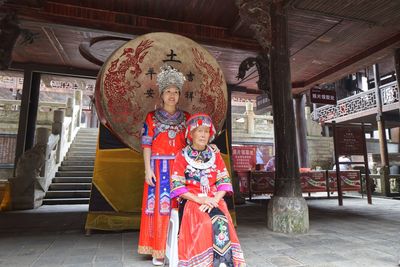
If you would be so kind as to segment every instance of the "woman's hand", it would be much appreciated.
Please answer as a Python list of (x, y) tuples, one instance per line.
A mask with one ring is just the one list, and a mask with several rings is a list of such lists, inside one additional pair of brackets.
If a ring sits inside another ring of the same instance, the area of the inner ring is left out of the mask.
[(154, 182), (156, 182), (156, 178), (154, 173), (153, 170), (150, 169), (145, 171), (145, 181), (148, 185), (153, 186), (155, 186)]
[(206, 197), (201, 197), (200, 205), (199, 209), (203, 212), (207, 212), (209, 213), (213, 208), (217, 208), (218, 206), (218, 200), (216, 198)]
[(203, 205), (200, 205), (199, 209), (200, 211), (210, 213), (212, 209), (211, 207), (205, 204), (201, 204)]

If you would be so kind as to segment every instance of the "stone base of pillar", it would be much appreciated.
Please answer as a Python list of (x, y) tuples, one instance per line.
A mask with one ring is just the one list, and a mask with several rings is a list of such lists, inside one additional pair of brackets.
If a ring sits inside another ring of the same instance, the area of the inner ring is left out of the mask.
[(286, 233), (300, 234), (308, 232), (309, 228), (309, 215), (307, 203), (303, 197), (285, 197), (273, 196), (268, 205), (267, 212), (267, 218), (268, 228), (275, 232)]
[(11, 190), (11, 204), (13, 210), (21, 210), (39, 208), (42, 204), (45, 193), (41, 187), (35, 179), (28, 179), (13, 178), (9, 179)]

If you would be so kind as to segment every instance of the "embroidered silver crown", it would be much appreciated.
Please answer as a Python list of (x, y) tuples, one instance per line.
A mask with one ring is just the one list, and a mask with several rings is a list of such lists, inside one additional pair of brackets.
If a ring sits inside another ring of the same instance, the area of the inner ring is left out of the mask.
[(180, 72), (172, 67), (168, 65), (162, 65), (164, 66), (160, 67), (161, 72), (157, 75), (157, 84), (159, 88), (160, 93), (162, 93), (167, 87), (171, 85), (175, 85), (179, 90), (179, 91), (183, 91), (182, 90), (183, 85), (186, 80), (184, 75)]

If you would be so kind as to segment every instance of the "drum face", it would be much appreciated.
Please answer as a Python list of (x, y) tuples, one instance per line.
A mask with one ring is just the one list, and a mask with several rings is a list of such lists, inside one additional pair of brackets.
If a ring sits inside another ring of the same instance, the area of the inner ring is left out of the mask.
[(140, 136), (143, 122), (147, 113), (162, 105), (159, 90), (156, 84), (156, 79), (162, 65), (167, 64), (177, 69), (185, 75), (186, 79), (178, 104), (179, 108), (190, 113), (204, 112), (211, 116), (219, 133), (222, 128), (227, 114), (227, 88), (225, 79), (221, 69), (215, 58), (204, 48), (195, 42), (183, 36), (167, 33), (150, 33), (139, 37), (123, 45), (112, 54), (103, 65), (96, 84), (96, 106), (101, 122), (111, 129), (118, 138), (130, 147), (140, 152)]

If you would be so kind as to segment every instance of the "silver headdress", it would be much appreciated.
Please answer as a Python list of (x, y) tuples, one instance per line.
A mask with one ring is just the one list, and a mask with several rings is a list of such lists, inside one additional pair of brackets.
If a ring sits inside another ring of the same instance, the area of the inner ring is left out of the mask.
[(178, 91), (182, 91), (183, 85), (186, 80), (184, 75), (180, 72), (172, 67), (168, 65), (162, 65), (164, 66), (160, 67), (161, 72), (157, 75), (157, 84), (159, 88), (160, 94), (170, 85), (174, 85), (180, 90)]

